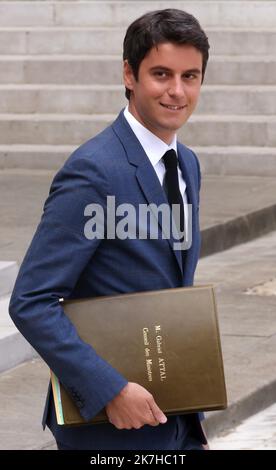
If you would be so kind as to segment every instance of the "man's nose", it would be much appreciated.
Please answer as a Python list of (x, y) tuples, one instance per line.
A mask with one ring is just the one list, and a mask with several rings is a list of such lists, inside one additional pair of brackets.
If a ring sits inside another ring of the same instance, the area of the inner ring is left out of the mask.
[(183, 81), (182, 82), (181, 78), (175, 77), (170, 83), (169, 85), (168, 92), (169, 95), (172, 96), (179, 98), (181, 98), (185, 96), (185, 89)]

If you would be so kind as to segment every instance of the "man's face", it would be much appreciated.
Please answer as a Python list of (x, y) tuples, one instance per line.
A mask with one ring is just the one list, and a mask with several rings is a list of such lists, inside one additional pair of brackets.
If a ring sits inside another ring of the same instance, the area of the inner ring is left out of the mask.
[(190, 45), (177, 45), (169, 42), (160, 44), (156, 47), (153, 47), (142, 61), (139, 68), (138, 79), (137, 82), (128, 63), (125, 60), (124, 67), (124, 82), (126, 87), (131, 90), (131, 96), (129, 106), (130, 111), (136, 118), (139, 122), (165, 142), (169, 144), (175, 133), (188, 119), (194, 110), (196, 106), (200, 91), (202, 78), (202, 54), (194, 47)]

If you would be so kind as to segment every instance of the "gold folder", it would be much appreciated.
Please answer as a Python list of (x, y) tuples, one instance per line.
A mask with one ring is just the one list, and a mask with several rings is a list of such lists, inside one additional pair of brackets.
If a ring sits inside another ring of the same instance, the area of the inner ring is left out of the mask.
[[(211, 410), (224, 409), (227, 405), (226, 391), (215, 295), (212, 285), (159, 290), (67, 301), (63, 302), (64, 311), (74, 325), (83, 341), (93, 346), (97, 353), (122, 374), (128, 381), (140, 384), (152, 394), (159, 407), (168, 415)], [(77, 406), (52, 371), (51, 379), (58, 424), (71, 425), (87, 424), (81, 415)], [(107, 417), (103, 409), (90, 423), (107, 423)]]

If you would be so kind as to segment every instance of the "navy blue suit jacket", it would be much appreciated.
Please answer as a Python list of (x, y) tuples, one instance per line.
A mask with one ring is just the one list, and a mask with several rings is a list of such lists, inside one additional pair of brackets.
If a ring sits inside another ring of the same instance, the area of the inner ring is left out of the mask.
[[(79, 298), (169, 288), (192, 285), (200, 248), (200, 236), (198, 216), (200, 181), (200, 173), (198, 161), (194, 153), (185, 146), (178, 144), (178, 153), (180, 165), (187, 187), (188, 202), (192, 204), (192, 224), (193, 234), (192, 245), (186, 255), (184, 268), (182, 264), (181, 252), (173, 250), (172, 241), (160, 237), (156, 240), (120, 239), (89, 240), (84, 235), (84, 226), (87, 221), (84, 211), (85, 206), (92, 203), (100, 204), (106, 210), (106, 195), (116, 196), (116, 205), (129, 202), (136, 207), (140, 204), (154, 203), (159, 205), (167, 201), (154, 169), (139, 142), (121, 112), (112, 125), (77, 149), (69, 158), (53, 180), (40, 223), (21, 266), (10, 303), (10, 314), (17, 327), (59, 378), (76, 402), (85, 420), (90, 420), (127, 385), (127, 380), (78, 337), (76, 330), (64, 313), (58, 299)], [(156, 427), (146, 426), (138, 430), (117, 430), (112, 424), (65, 428), (56, 424), (50, 387), (44, 413), (43, 426), (46, 422), (58, 440), (78, 448), (95, 449), (176, 449), (190, 425), (201, 438), (198, 414), (169, 418), (167, 424)]]

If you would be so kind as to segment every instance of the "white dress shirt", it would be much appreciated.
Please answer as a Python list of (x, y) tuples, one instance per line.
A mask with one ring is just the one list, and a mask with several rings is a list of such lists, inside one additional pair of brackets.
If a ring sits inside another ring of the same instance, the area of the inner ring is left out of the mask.
[[(175, 134), (170, 145), (167, 144), (141, 124), (130, 112), (127, 105), (124, 111), (124, 115), (131, 128), (142, 146), (154, 169), (160, 182), (161, 186), (163, 186), (163, 182), (166, 170), (162, 158), (166, 151), (173, 149), (177, 153), (177, 139)], [(186, 186), (182, 173), (178, 164), (178, 176), (180, 192), (183, 198), (185, 219), (185, 228), (187, 231), (188, 218)]]

